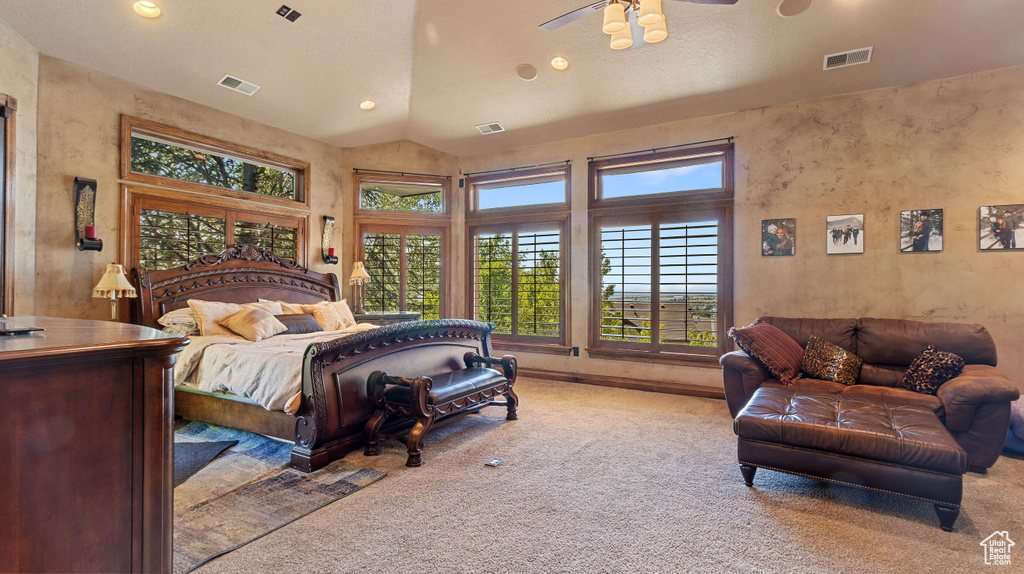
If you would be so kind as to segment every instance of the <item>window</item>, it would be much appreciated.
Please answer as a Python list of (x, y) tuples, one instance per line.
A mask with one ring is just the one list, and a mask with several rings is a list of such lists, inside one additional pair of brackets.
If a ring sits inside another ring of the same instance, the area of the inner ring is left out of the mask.
[(446, 230), (442, 228), (431, 229), (368, 225), (363, 227), (361, 234), (362, 260), (371, 282), (365, 286), (364, 309), (369, 313), (383, 313), (405, 311), (421, 313), (421, 319), (437, 319), (444, 316), (445, 307), (442, 295), (444, 262), (443, 257)]
[(436, 182), (397, 182), (375, 181), (371, 179), (360, 181), (359, 192), (359, 209), (371, 211), (388, 211), (426, 213), (444, 213), (445, 207), (443, 199), (444, 195), (444, 186)]
[(247, 244), (267, 249), (279, 257), (306, 265), (306, 231), (309, 213), (307, 185), (310, 164), (126, 116), (122, 118), (122, 178), (151, 185), (145, 186), (124, 185), (126, 212), (122, 214), (123, 246), (128, 265), (160, 270), (181, 266), (203, 255), (219, 253), (227, 248)]
[(495, 324), (494, 344), (503, 349), (567, 354), (568, 282), (568, 164), (555, 167), (518, 171), (506, 171), (467, 177), (471, 206), (479, 206), (476, 212), (467, 215), (470, 257), (468, 295), (475, 319)]
[[(590, 356), (695, 363), (715, 361), (728, 348), (723, 329), (731, 322), (731, 237), (732, 215), (731, 186), (732, 145), (658, 155), (645, 163), (632, 158), (624, 160), (599, 160), (591, 163), (591, 182), (606, 191), (614, 189), (614, 196), (595, 202), (591, 209), (593, 308), (594, 312)], [(628, 205), (616, 200), (629, 196)], [(680, 173), (680, 165), (694, 168)], [(719, 189), (707, 186), (718, 181)]]
[(14, 289), (13, 272), (13, 257), (11, 251), (13, 243), (14, 223), (13, 213), (14, 185), (15, 116), (18, 103), (15, 98), (0, 94), (0, 314), (13, 314), (13, 293)]

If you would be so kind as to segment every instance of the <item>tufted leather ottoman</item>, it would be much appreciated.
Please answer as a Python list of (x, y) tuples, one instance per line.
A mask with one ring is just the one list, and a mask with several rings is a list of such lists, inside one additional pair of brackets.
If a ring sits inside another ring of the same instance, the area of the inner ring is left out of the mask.
[(756, 391), (734, 420), (734, 430), (738, 437), (738, 458), (746, 484), (750, 487), (757, 468), (764, 468), (874, 490), (892, 493), (933, 503), (943, 529), (950, 531), (958, 515), (962, 494), (962, 474), (968, 469), (968, 456), (931, 409), (919, 405), (888, 404), (884, 401), (847, 398), (837, 393), (799, 390), (783, 387), (762, 387)]

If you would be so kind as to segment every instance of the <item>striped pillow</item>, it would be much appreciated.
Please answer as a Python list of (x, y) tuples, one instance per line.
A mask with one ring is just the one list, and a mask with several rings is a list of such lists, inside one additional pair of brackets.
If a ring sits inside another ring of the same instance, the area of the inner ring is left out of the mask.
[(770, 373), (785, 384), (789, 384), (801, 377), (801, 367), (804, 354), (804, 350), (795, 340), (779, 329), (768, 323), (756, 323), (747, 327), (739, 328), (732, 327), (728, 332), (740, 348), (759, 361), (767, 368)]

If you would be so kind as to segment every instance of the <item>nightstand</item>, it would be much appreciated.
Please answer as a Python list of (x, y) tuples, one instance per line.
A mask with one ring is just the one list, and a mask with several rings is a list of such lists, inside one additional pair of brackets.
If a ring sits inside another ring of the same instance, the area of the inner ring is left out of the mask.
[(360, 323), (366, 322), (378, 325), (384, 325), (403, 322), (420, 320), (420, 313), (414, 312), (396, 312), (392, 313), (382, 313), (378, 314), (372, 313), (354, 314), (355, 320)]

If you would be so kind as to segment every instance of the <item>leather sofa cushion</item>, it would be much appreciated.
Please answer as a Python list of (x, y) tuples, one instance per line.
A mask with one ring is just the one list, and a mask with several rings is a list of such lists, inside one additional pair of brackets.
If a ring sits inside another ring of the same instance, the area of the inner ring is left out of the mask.
[(790, 388), (760, 387), (734, 421), (734, 431), (741, 438), (841, 454), (956, 475), (964, 474), (968, 467), (968, 456), (931, 409), (921, 406), (849, 397), (847, 393), (815, 392), (798, 392)]
[[(505, 377), (495, 369), (479, 367), (471, 367), (450, 372), (431, 376), (432, 388), (428, 395), (428, 404), (437, 405), (472, 393), (490, 388), (505, 381)], [(391, 385), (385, 391), (384, 396), (385, 400), (392, 403), (409, 404), (411, 391), (409, 387), (398, 385)]]
[(962, 357), (967, 364), (981, 364), (996, 366), (997, 360), (995, 345), (989, 333), (983, 326), (974, 324), (927, 322), (893, 319), (862, 318), (857, 321), (857, 354), (868, 364), (908, 365), (931, 344), (940, 350), (954, 353)]
[(933, 395), (922, 394), (901, 388), (885, 387), (869, 385), (854, 385), (842, 389), (843, 398), (871, 401), (877, 402), (887, 407), (906, 406), (921, 406), (929, 409), (942, 419), (944, 415), (944, 405), (941, 399)]
[(908, 366), (903, 365), (878, 365), (863, 363), (857, 382), (858, 384), (873, 385), (888, 387), (898, 387), (903, 378)]
[(806, 347), (811, 336), (816, 336), (841, 347), (852, 353), (859, 355), (857, 336), (857, 319), (850, 318), (828, 319), (802, 318), (762, 317), (756, 320), (766, 322), (778, 328), (790, 336), (802, 347)]
[(774, 379), (762, 383), (761, 387), (765, 387), (788, 388), (796, 391), (823, 392), (840, 392), (849, 387), (840, 383), (805, 377), (794, 381), (789, 385), (785, 385), (779, 381)]

